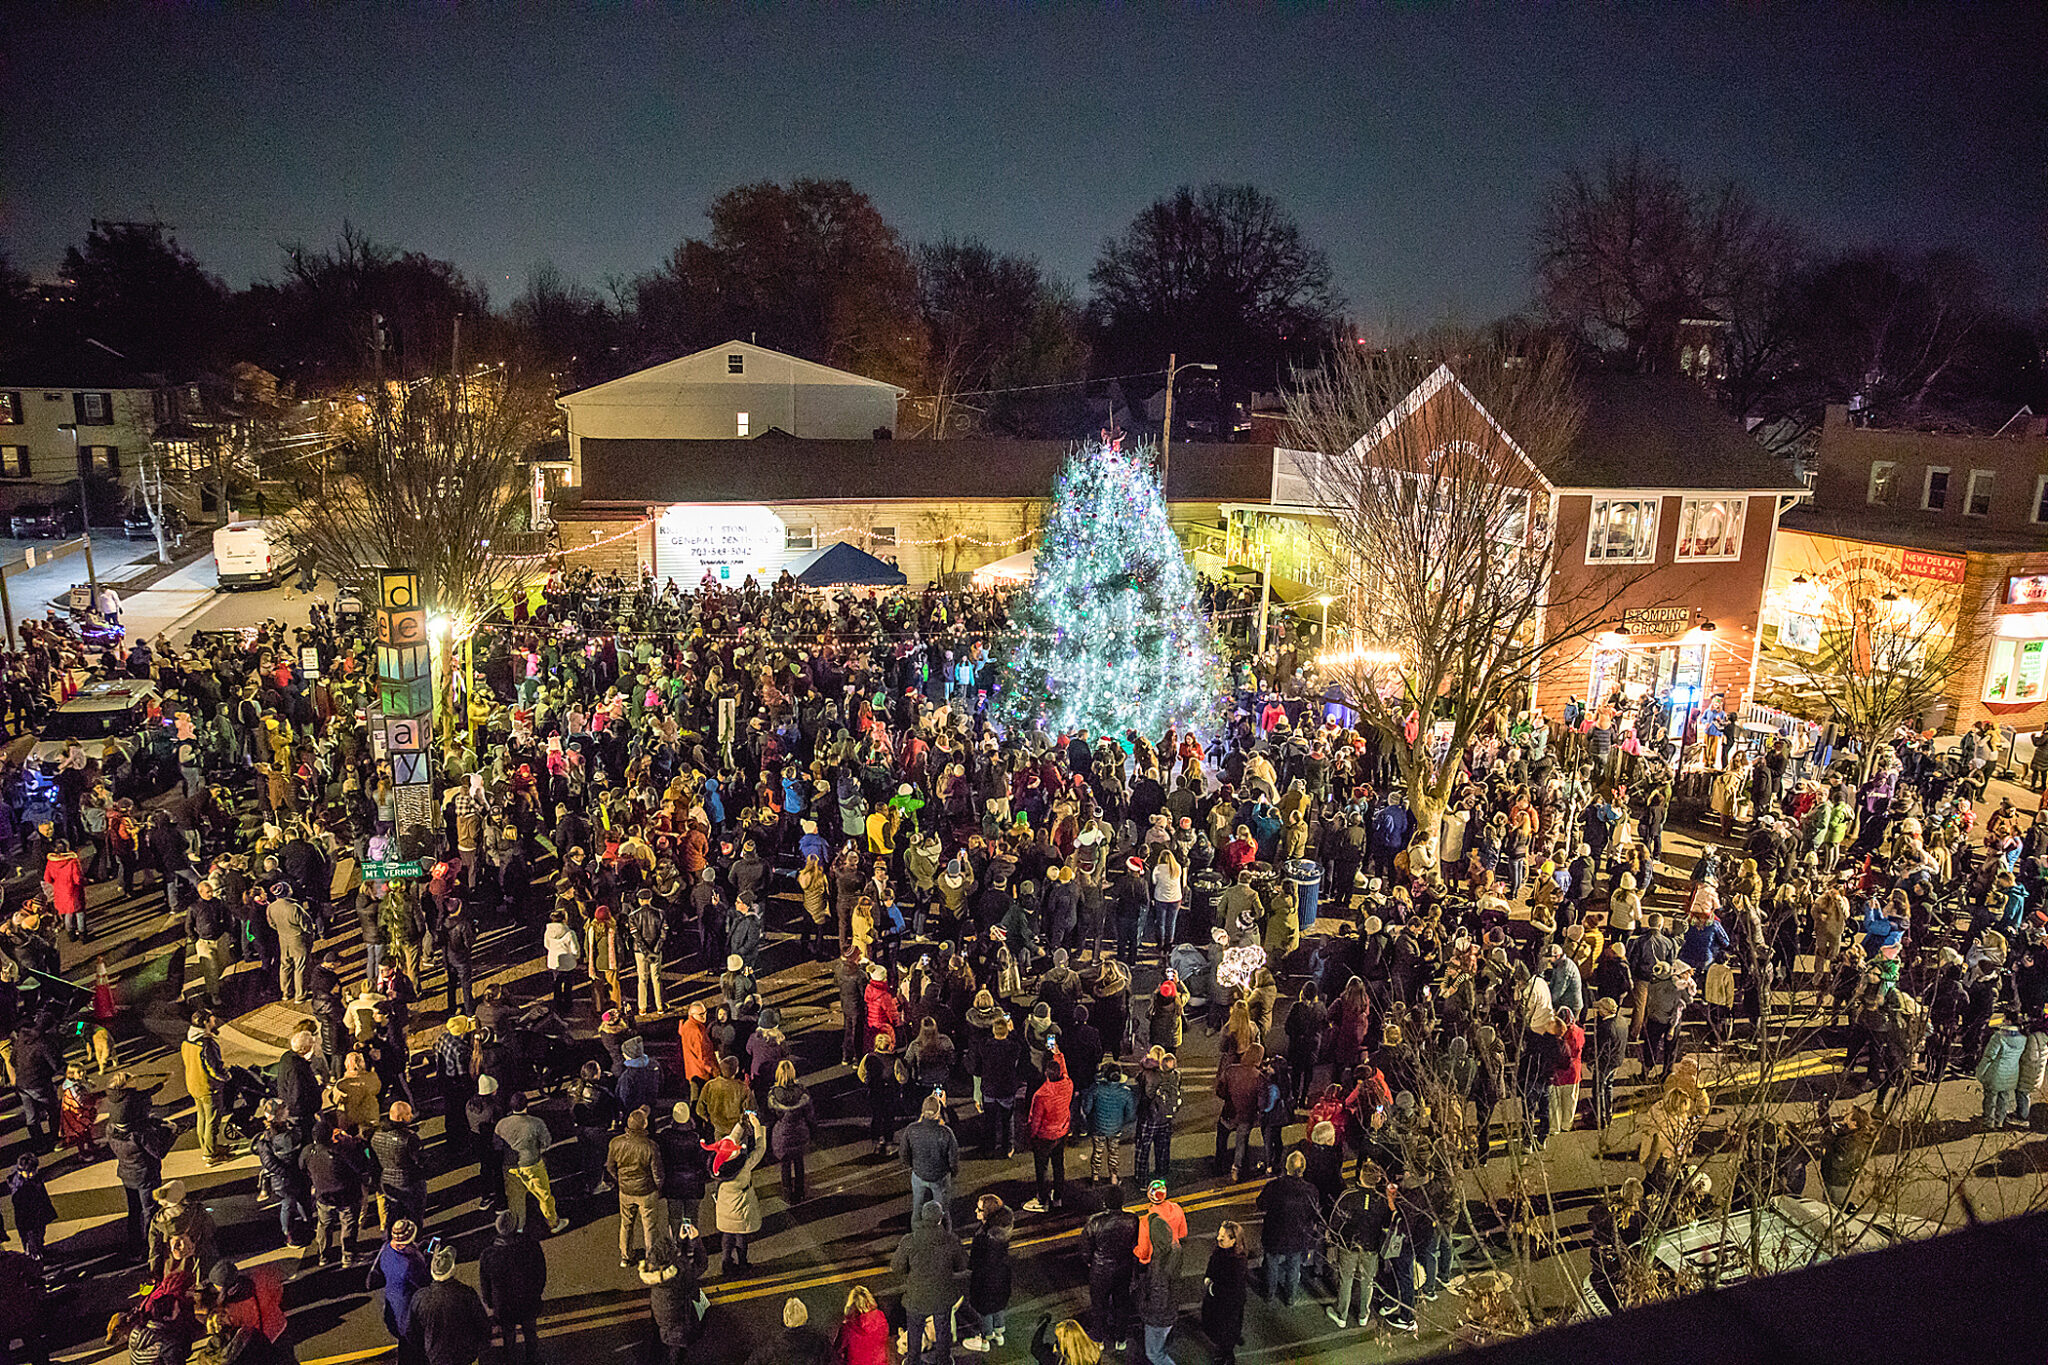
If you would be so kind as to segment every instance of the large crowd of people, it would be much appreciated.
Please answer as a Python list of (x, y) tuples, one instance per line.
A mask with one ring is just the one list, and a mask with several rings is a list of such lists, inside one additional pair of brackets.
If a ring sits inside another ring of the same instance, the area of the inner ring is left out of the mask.
[[(1983, 758), (1946, 762), (1905, 734), (1868, 766), (1790, 735), (1738, 756), (1710, 732), (1724, 834), (1689, 869), (1664, 861), (1676, 745), (1657, 698), (1608, 697), (1558, 716), (1504, 711), (1456, 762), (1463, 779), (1441, 820), (1410, 808), (1392, 754), (1326, 695), (1284, 635), (1201, 729), (1155, 735), (1005, 733), (990, 719), (1005, 626), (1001, 595), (656, 587), (583, 572), (556, 578), (533, 617), (481, 628), (469, 715), (446, 728), (435, 825), (403, 829), (392, 769), (369, 730), (370, 640), (316, 609), (311, 623), (124, 648), (34, 632), (0, 675), (0, 721), (25, 734), (88, 678), (152, 680), (147, 726), (8, 770), (0, 836), (29, 870), (0, 939), (0, 1004), (28, 1147), (9, 1184), (23, 1252), (0, 1255), (0, 1282), (38, 1285), (64, 1199), (47, 1195), (38, 1161), (113, 1162), (143, 1293), (111, 1328), (136, 1360), (287, 1358), (279, 1277), (223, 1260), (207, 1210), (161, 1168), (176, 1136), (144, 1082), (94, 1065), (113, 1001), (59, 998), (59, 938), (92, 945), (109, 883), (162, 903), (182, 931), (189, 1026), (178, 1061), (205, 1163), (253, 1151), (281, 1243), (376, 1289), (402, 1360), (473, 1362), (495, 1336), (533, 1361), (553, 1233), (616, 1212), (620, 1270), (637, 1276), (668, 1359), (691, 1359), (714, 1279), (748, 1272), (768, 1197), (801, 1210), (823, 1119), (858, 1116), (875, 1158), (901, 1163), (911, 1225), (891, 1260), (900, 1295), (855, 1286), (830, 1333), (794, 1298), (762, 1360), (933, 1361), (1007, 1347), (1011, 1238), (1021, 1219), (1080, 1219), (1087, 1311), (1019, 1334), (1037, 1360), (1093, 1365), (1110, 1344), (1159, 1365), (1187, 1311), (1224, 1361), (1235, 1358), (1253, 1282), (1284, 1307), (1325, 1284), (1331, 1319), (1400, 1332), (1515, 1219), (1470, 1174), (1617, 1117), (1617, 1085), (1639, 1088), (1638, 1170), (1595, 1209), (1595, 1284), (1620, 1303), (1627, 1257), (1701, 1198), (1694, 1145), (1713, 1103), (1692, 1053), (1780, 1047), (1801, 1027), (1847, 1038), (1840, 1104), (1812, 1123), (1751, 1128), (1764, 1193), (1803, 1193), (1811, 1156), (1824, 1197), (1846, 1207), (1885, 1116), (1927, 1082), (1977, 1069), (1987, 1124), (2023, 1123), (2048, 1059), (2048, 831), (2007, 804), (1974, 822)], [(226, 1064), (219, 1022), (270, 998), (292, 1003), (304, 1021), (262, 1074)], [(805, 962), (832, 979), (832, 1018), (798, 1027), (767, 978)], [(1232, 1216), (1198, 1255), (1179, 1196), (1222, 1187)], [(469, 1289), (449, 1230), (479, 1207), (492, 1221)], [(1217, 1106), (1214, 1153), (1173, 1149), (1198, 1101)], [(1184, 1086), (1180, 1058), (1192, 1036), (1215, 1038), (1216, 1079)], [(1028, 1149), (1030, 1197), (1011, 1207), (993, 1187)], [(420, 877), (365, 881), (360, 868), (414, 858)], [(0, 1292), (0, 1332), (38, 1328)]]

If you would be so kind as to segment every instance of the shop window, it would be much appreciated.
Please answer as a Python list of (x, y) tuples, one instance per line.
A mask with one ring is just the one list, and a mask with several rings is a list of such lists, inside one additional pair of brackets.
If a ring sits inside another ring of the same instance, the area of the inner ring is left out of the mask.
[(1991, 496), (1993, 484), (1993, 470), (1972, 470), (1969, 477), (1964, 515), (1975, 517), (1988, 517), (1991, 509)]
[(785, 534), (785, 550), (790, 551), (809, 551), (814, 549), (814, 527), (787, 527)]
[(1870, 468), (1867, 490), (1867, 503), (1871, 505), (1890, 506), (1894, 503), (1896, 466), (1895, 462), (1885, 461), (1874, 461)]
[(1747, 505), (1746, 497), (1686, 499), (1683, 503), (1676, 556), (1680, 560), (1731, 560), (1740, 558), (1742, 537)]
[(1587, 555), (1588, 562), (1615, 562), (1646, 563), (1654, 561), (1655, 555), (1659, 498), (1640, 499), (1596, 499), (1592, 502)]
[(1982, 701), (2002, 703), (2025, 703), (2038, 701), (2044, 696), (2044, 674), (2048, 674), (2048, 640), (2038, 639), (2024, 640), (1999, 638), (1993, 640), (1986, 670)]
[(1922, 510), (1937, 512), (1945, 510), (1950, 472), (1949, 467), (1929, 466), (1925, 472), (1923, 485)]

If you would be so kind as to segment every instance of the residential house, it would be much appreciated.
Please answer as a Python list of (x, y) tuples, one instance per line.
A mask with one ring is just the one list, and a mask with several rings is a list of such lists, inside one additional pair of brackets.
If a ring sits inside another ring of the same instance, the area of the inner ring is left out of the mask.
[(25, 358), (0, 375), (0, 514), (31, 505), (78, 498), (81, 476), (93, 487), (94, 520), (98, 522), (117, 512), (137, 460), (149, 445), (157, 413), (157, 385), (111, 358), (86, 349), (73, 357)]
[[(774, 430), (805, 439), (866, 441), (891, 434), (896, 426), (897, 402), (905, 392), (896, 386), (735, 339), (562, 397), (557, 401), (566, 418), (570, 485), (583, 482), (584, 440), (677, 442), (746, 439)], [(678, 458), (687, 458), (688, 447), (677, 447)]]

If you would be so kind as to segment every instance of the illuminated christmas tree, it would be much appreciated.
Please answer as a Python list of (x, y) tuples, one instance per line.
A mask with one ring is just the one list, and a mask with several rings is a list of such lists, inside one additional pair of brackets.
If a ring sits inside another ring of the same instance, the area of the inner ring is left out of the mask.
[(1069, 458), (1057, 481), (1051, 515), (1036, 556), (1032, 583), (1012, 602), (1012, 622), (1018, 633), (997, 711), (1004, 723), (1062, 733), (1123, 734), (1127, 729), (1154, 738), (1170, 724), (1181, 728), (1209, 716), (1219, 700), (1222, 678), (1211, 633), (1198, 601), (1194, 579), (1171, 528), (1151, 460), (1145, 452), (1125, 452), (1115, 440), (1089, 444)]

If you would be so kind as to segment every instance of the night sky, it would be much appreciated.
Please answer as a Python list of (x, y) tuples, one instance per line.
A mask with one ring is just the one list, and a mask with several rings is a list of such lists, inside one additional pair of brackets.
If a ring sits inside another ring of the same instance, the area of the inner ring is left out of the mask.
[(542, 258), (593, 286), (658, 264), (722, 189), (748, 180), (847, 177), (911, 239), (977, 234), (1001, 249), (1032, 253), (1081, 288), (1100, 243), (1143, 205), (1182, 182), (1248, 180), (1277, 195), (1330, 254), (1354, 315), (1367, 328), (1486, 318), (1527, 305), (1529, 229), (1542, 190), (1565, 165), (1638, 140), (1702, 178), (1730, 175), (1827, 244), (1965, 245), (1979, 255), (2001, 300), (2032, 313), (2048, 298), (2047, 7), (1535, 6), (1001, 8), (777, 10), (709, 4), (672, 12), (615, 7), (593, 14), (355, 5), (311, 16), (226, 7), (14, 7), (0, 55), (0, 237), (22, 267), (46, 276), (94, 217), (165, 219), (208, 266), (236, 285), (277, 273), (280, 241), (330, 242), (345, 216), (377, 239), (450, 258), (504, 303)]

